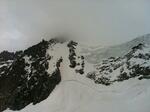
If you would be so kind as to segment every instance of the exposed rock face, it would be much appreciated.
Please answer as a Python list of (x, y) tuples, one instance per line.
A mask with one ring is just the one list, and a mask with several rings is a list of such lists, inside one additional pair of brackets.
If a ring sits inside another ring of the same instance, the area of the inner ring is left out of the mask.
[(12, 52), (4, 51), (0, 53), (0, 62), (11, 60), (14, 60), (20, 56), (23, 52), (23, 51)]
[(58, 60), (57, 65), (57, 69), (54, 70), (52, 74), (47, 73), (48, 65), (48, 61), (51, 60), (51, 56), (47, 54), (46, 53), (48, 47), (52, 45), (50, 44), (55, 44), (59, 41), (55, 40), (45, 41), (43, 39), (43, 41), (36, 45), (31, 47), (24, 51), (21, 55), (14, 59), (15, 54), (11, 53), (11, 55), (7, 52), (2, 52), (3, 56), (9, 54), (5, 60), (11, 59), (12, 61), (5, 66), (0, 68), (1, 73), (0, 82), (0, 111), (5, 110), (3, 109), (9, 108), (13, 110), (19, 110), (23, 108), (27, 105), (31, 103), (35, 104), (47, 98), (52, 91), (55, 87), (61, 80), (61, 78), (59, 68), (59, 64), (60, 64), (62, 60)]
[(113, 83), (113, 82), (120, 81), (128, 80), (130, 78), (138, 77), (139, 79), (140, 80), (145, 78), (148, 79), (150, 78), (150, 46), (145, 45), (141, 44), (138, 44), (138, 45), (132, 48), (130, 52), (125, 55), (121, 57), (111, 57), (102, 61), (101, 63), (96, 65), (96, 70), (87, 74), (87, 77), (95, 81), (95, 83), (100, 84), (109, 85)]
[[(66, 67), (67, 65), (67, 70), (64, 72), (72, 71), (67, 74), (74, 73), (69, 75), (78, 75), (82, 77), (88, 78), (95, 82), (95, 84), (100, 84), (108, 86), (115, 82), (119, 82), (133, 78), (138, 78), (139, 80), (146, 79), (150, 79), (150, 46), (141, 43), (131, 48), (129, 52), (124, 55), (120, 57), (111, 57), (102, 61), (101, 63), (94, 65), (90, 63), (87, 63), (87, 60), (85, 60), (85, 56), (80, 52), (80, 48), (78, 43), (73, 41), (67, 41), (61, 38), (56, 38), (49, 41), (42, 40), (41, 42), (23, 51), (19, 51), (15, 53), (11, 53), (7, 51), (0, 53), (0, 112), (8, 108), (12, 110), (20, 110), (31, 103), (36, 104), (46, 99), (60, 82), (62, 78), (60, 68), (61, 64)], [(88, 68), (86, 64), (89, 64), (92, 69)], [(90, 72), (86, 69), (90, 69)], [(66, 63), (61, 63), (64, 62)]]
[[(75, 49), (76, 51), (76, 46), (79, 44), (73, 41), (70, 41), (67, 46), (68, 46), (70, 54), (69, 56), (70, 64), (69, 66), (72, 68), (78, 67), (78, 69), (75, 69), (76, 73), (84, 74), (84, 63), (85, 65), (84, 60), (84, 56), (80, 55), (82, 56), (77, 56), (76, 53)], [(78, 61), (77, 60), (81, 60), (78, 64)]]
[[(23, 51), (21, 51), (14, 53), (10, 53), (6, 51), (2, 52), (0, 55), (1, 59), (0, 64), (1, 62), (0, 69), (0, 111), (4, 110), (8, 108), (12, 110), (18, 110), (23, 109), (23, 108), (31, 103), (36, 104), (42, 101), (48, 97), (55, 87), (61, 80), (61, 73), (59, 68), (64, 56), (68, 59), (70, 63), (67, 65), (77, 73), (82, 74), (84, 73), (84, 57), (81, 55), (77, 55), (76, 52), (76, 48), (78, 44), (77, 42), (71, 41), (66, 42), (66, 40), (61, 38), (57, 38), (55, 39), (51, 39), (50, 41), (46, 41), (44, 40), (36, 45), (33, 46)], [(68, 55), (66, 54), (59, 54), (59, 49), (64, 50), (62, 49), (67, 49)], [(61, 48), (61, 45), (65, 46), (65, 48)]]

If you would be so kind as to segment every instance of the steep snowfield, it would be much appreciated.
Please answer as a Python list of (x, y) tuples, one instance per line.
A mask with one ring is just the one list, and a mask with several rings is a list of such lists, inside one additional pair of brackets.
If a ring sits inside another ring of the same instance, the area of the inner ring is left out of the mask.
[(101, 48), (94, 50), (90, 51), (87, 55), (86, 60), (87, 58), (88, 62), (93, 63), (98, 63), (104, 59), (106, 59), (110, 57), (114, 57), (118, 56), (118, 57), (122, 56), (128, 52), (129, 52), (131, 48), (141, 43), (144, 44), (148, 44), (149, 46), (150, 42), (150, 34), (146, 34), (146, 35), (138, 37), (128, 42), (118, 45), (107, 47)]
[[(107, 112), (149, 112), (150, 108), (150, 104), (149, 100), (150, 94), (150, 86), (149, 88), (150, 82), (147, 80), (143, 80), (139, 82), (140, 81), (132, 79), (119, 84), (119, 83), (112, 86), (108, 87), (101, 86), (97, 88), (92, 88), (91, 85), (86, 84), (75, 80), (65, 81), (61, 82), (52, 93), (46, 100), (36, 105), (31, 104), (24, 109), (17, 112), (98, 112), (102, 111)], [(3, 112), (12, 112), (14, 111), (7, 110)]]
[[(61, 75), (61, 81), (56, 87), (50, 94), (48, 98), (35, 105), (31, 104), (26, 106), (26, 107), (19, 111), (13, 111), (8, 109), (3, 112), (150, 112), (150, 100), (149, 102), (150, 96), (150, 80), (146, 79), (139, 80), (138, 77), (131, 77), (128, 79), (120, 81), (115, 81), (111, 84), (109, 85), (97, 84), (92, 80), (89, 78), (87, 78), (87, 73), (88, 73), (96, 69), (93, 65), (87, 62), (89, 60), (85, 60), (84, 72), (85, 73), (81, 74), (76, 71), (82, 69), (82, 60), (80, 52), (81, 52), (81, 48), (78, 46), (73, 46), (71, 50), (68, 46), (67, 48), (68, 43), (63, 44), (57, 43), (56, 45), (52, 46), (50, 46), (46, 53), (51, 56), (51, 60), (48, 61), (48, 67), (47, 71), (50, 75), (56, 68), (58, 60), (62, 58), (63, 60), (60, 64), (59, 68)], [(149, 48), (147, 49), (146, 47), (145, 51), (141, 50), (139, 50), (133, 54), (135, 57), (140, 53), (141, 54), (149, 53)], [(111, 75), (114, 75), (110, 78), (114, 79), (120, 75), (120, 68), (119, 68)], [(72, 67), (70, 67), (71, 61), (70, 63), (70, 58), (73, 53), (75, 57), (71, 60), (76, 61), (76, 66)], [(120, 58), (120, 60), (116, 62), (116, 60), (115, 63), (117, 64), (121, 62), (124, 62), (124, 58)], [(133, 62), (137, 62), (137, 60), (130, 60)], [(108, 63), (110, 67), (111, 69), (111, 63)], [(26, 61), (28, 61), (28, 58), (25, 58)], [(111, 59), (108, 59), (108, 61), (111, 61)], [(145, 62), (149, 62), (146, 59)], [(74, 51), (75, 49), (75, 55), (74, 53), (73, 49)], [(125, 66), (120, 66), (123, 67)]]
[[(26, 107), (23, 110), (15, 112), (98, 112), (102, 111), (107, 112), (149, 112), (150, 110), (150, 104), (149, 100), (150, 94), (150, 81), (148, 80), (143, 80), (139, 81), (138, 79), (130, 79), (126, 81), (122, 82), (117, 82), (112, 85), (109, 86), (97, 85), (92, 81), (84, 76), (76, 74), (73, 70), (67, 68), (66, 63), (68, 66), (68, 62), (66, 61), (61, 64), (62, 81), (54, 90), (47, 99), (38, 104), (34, 105), (31, 104)], [(15, 111), (7, 110), (3, 112), (13, 112)]]

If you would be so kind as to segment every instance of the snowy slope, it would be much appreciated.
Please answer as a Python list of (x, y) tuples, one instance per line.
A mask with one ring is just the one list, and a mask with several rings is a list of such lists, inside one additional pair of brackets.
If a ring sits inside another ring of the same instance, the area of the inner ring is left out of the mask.
[[(84, 57), (80, 54), (80, 50), (77, 45), (79, 44), (75, 42), (74, 41), (58, 39), (51, 39), (50, 41), (46, 41), (44, 40), (41, 42), (23, 51), (22, 55), (12, 61), (8, 67), (6, 64), (6, 62), (2, 65), (0, 67), (0, 111), (10, 108), (12, 110), (20, 110), (22, 109), (31, 103), (35, 105), (46, 99), (51, 93), (58, 84), (62, 81), (68, 79), (73, 76), (80, 75), (84, 74)], [(64, 72), (65, 72), (69, 73), (69, 71), (73, 71), (74, 73), (73, 75), (72, 72), (66, 76), (60, 75)], [(64, 62), (64, 68), (60, 67), (60, 63)], [(7, 66), (2, 72), (1, 69), (4, 65)], [(68, 71), (63, 71), (66, 70)]]
[(150, 44), (150, 34), (146, 34), (146, 35), (138, 37), (128, 42), (118, 45), (107, 47), (97, 49), (89, 52), (87, 56), (86, 55), (86, 60), (87, 58), (88, 62), (93, 63), (98, 63), (104, 59), (106, 59), (110, 57), (117, 57), (115, 56), (119, 57), (122, 56), (128, 52), (129, 52), (131, 48), (141, 43), (144, 44)]
[(118, 82), (119, 82), (130, 79), (131, 78), (136, 78), (136, 77), (140, 80), (144, 79), (142, 78), (149, 79), (150, 79), (150, 46), (148, 45), (138, 44), (138, 45), (133, 47), (128, 53), (121, 57), (111, 57), (107, 59), (101, 61), (103, 62), (100, 63), (95, 65), (95, 70), (88, 73), (87, 76), (88, 78), (92, 79), (95, 83), (100, 84), (109, 85), (117, 81)]
[[(48, 98), (40, 103), (36, 105), (31, 104), (22, 110), (20, 111), (15, 111), (17, 112), (92, 112), (97, 112), (101, 111), (110, 112), (149, 112), (150, 108), (150, 104), (149, 100), (150, 94), (150, 82), (147, 80), (140, 81), (131, 79), (122, 83), (121, 84), (117, 83), (112, 86), (105, 88), (107, 87), (101, 86), (96, 88), (92, 88), (91, 85), (85, 84), (76, 80), (64, 81), (59, 84)], [(3, 111), (5, 112), (15, 112), (10, 110), (9, 110)]]
[[(18, 91), (15, 91), (17, 97), (13, 97), (14, 100), (17, 101), (18, 106), (20, 107), (19, 103), (24, 105), (20, 108), (12, 108), (16, 103), (13, 101), (14, 105), (8, 105), (6, 110), (3, 112), (98, 112), (102, 111), (107, 112), (150, 112), (150, 104), (149, 100), (150, 94), (150, 80), (149, 82), (150, 74), (149, 75), (150, 67), (150, 46), (147, 44), (137, 44), (130, 49), (125, 54), (120, 57), (111, 57), (102, 61), (98, 64), (92, 64), (87, 61), (84, 57), (86, 54), (82, 52), (82, 47), (79, 43), (72, 41), (62, 41), (53, 39), (49, 41), (43, 41), (42, 43), (38, 44), (31, 48), (26, 50), (23, 56), (18, 59), (23, 59), (25, 64), (22, 69), (26, 71), (24, 74), (26, 80), (25, 85), (29, 85), (24, 87), (24, 85), (19, 87)], [(12, 66), (19, 67), (16, 61)], [(44, 78), (51, 80), (41, 80), (44, 82), (37, 82)], [(41, 94), (30, 95), (30, 92), (37, 93)], [(25, 98), (31, 98), (30, 102)], [(18, 70), (16, 73), (18, 76)], [(32, 81), (31, 79), (37, 79)], [(20, 93), (20, 87), (22, 91)], [(32, 82), (30, 86), (30, 81)], [(23, 100), (19, 98), (25, 99)], [(38, 84), (38, 86), (35, 85)]]

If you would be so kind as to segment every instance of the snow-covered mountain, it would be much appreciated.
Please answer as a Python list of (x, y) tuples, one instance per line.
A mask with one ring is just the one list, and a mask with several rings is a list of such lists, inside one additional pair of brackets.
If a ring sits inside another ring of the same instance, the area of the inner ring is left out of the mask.
[[(150, 42), (150, 34), (146, 34), (146, 35), (138, 37), (128, 42), (118, 45), (108, 47), (104, 47), (94, 50), (94, 49), (88, 53), (88, 54), (85, 58), (89, 61), (87, 62), (94, 63), (98, 63), (104, 59), (106, 59), (110, 57), (119, 57), (124, 55), (128, 52), (135, 46), (141, 43), (144, 44), (148, 44), (149, 46)], [(83, 53), (85, 51), (87, 51), (83, 49)]]
[[(77, 42), (71, 40), (67, 40), (62, 38), (57, 38), (47, 41), (43, 40), (39, 43), (23, 51), (17, 52), (15, 58), (9, 58), (6, 60), (1, 61), (0, 70), (0, 110), (6, 112), (11, 112), (15, 111), (20, 112), (83, 112), (97, 112), (101, 111), (112, 112), (150, 112), (150, 104), (148, 99), (150, 96), (150, 80), (150, 44), (148, 43), (138, 42), (132, 47), (126, 53), (121, 56), (107, 58), (96, 64), (91, 64), (87, 58), (87, 53), (83, 52), (83, 47)], [(6, 69), (1, 70), (4, 65)], [(150, 40), (148, 37), (146, 37), (147, 41)]]
[[(75, 73), (79, 74), (83, 74), (84, 72), (84, 57), (80, 55), (79, 55), (75, 52), (77, 44), (76, 42), (71, 41), (65, 42), (65, 40), (63, 39), (51, 39), (50, 41), (46, 41), (44, 40), (38, 44), (31, 47), (20, 53), (22, 54), (16, 58), (12, 58), (2, 61), (1, 62), (0, 71), (1, 69), (0, 76), (0, 104), (1, 110), (3, 110), (7, 108), (9, 108), (13, 110), (19, 110), (31, 103), (36, 104), (47, 98), (51, 92), (52, 92), (56, 85), (60, 83), (61, 79), (63, 79), (63, 76), (61, 76), (60, 69), (60, 65), (63, 61), (67, 62), (67, 67), (68, 65), (69, 69), (73, 69)], [(10, 57), (14, 53), (9, 53)], [(5, 53), (0, 53), (3, 54)]]
[(111, 57), (102, 61), (101, 63), (95, 65), (96, 70), (89, 73), (88, 73), (87, 77), (88, 77), (95, 81), (95, 83), (103, 84), (108, 85), (109, 85), (117, 81), (121, 81), (128, 80), (128, 79), (137, 77), (140, 80), (144, 78), (146, 79), (150, 79), (150, 46), (148, 45), (138, 44), (138, 45), (134, 47), (125, 55), (121, 57)]

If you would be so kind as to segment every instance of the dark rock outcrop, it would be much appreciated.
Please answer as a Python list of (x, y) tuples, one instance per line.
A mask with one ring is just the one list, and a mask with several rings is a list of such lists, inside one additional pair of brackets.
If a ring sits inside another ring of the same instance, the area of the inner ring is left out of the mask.
[[(6, 108), (10, 108), (12, 110), (19, 110), (31, 103), (36, 104), (42, 101), (48, 97), (55, 87), (61, 80), (61, 76), (59, 68), (60, 64), (63, 60), (61, 59), (56, 62), (56, 69), (52, 72), (54, 73), (50, 74), (47, 72), (49, 64), (48, 61), (51, 61), (51, 56), (46, 53), (48, 47), (60, 41), (53, 39), (49, 41), (44, 40), (38, 44), (31, 47), (22, 52), (11, 53), (4, 51), (0, 56), (6, 58), (2, 58), (1, 57), (2, 61), (13, 60), (13, 61), (9, 67), (4, 68), (0, 68), (0, 72), (4, 71), (2, 76), (1, 74), (0, 81), (0, 111), (2, 111), (6, 109)], [(18, 54), (17, 55), (17, 56), (14, 55)]]

